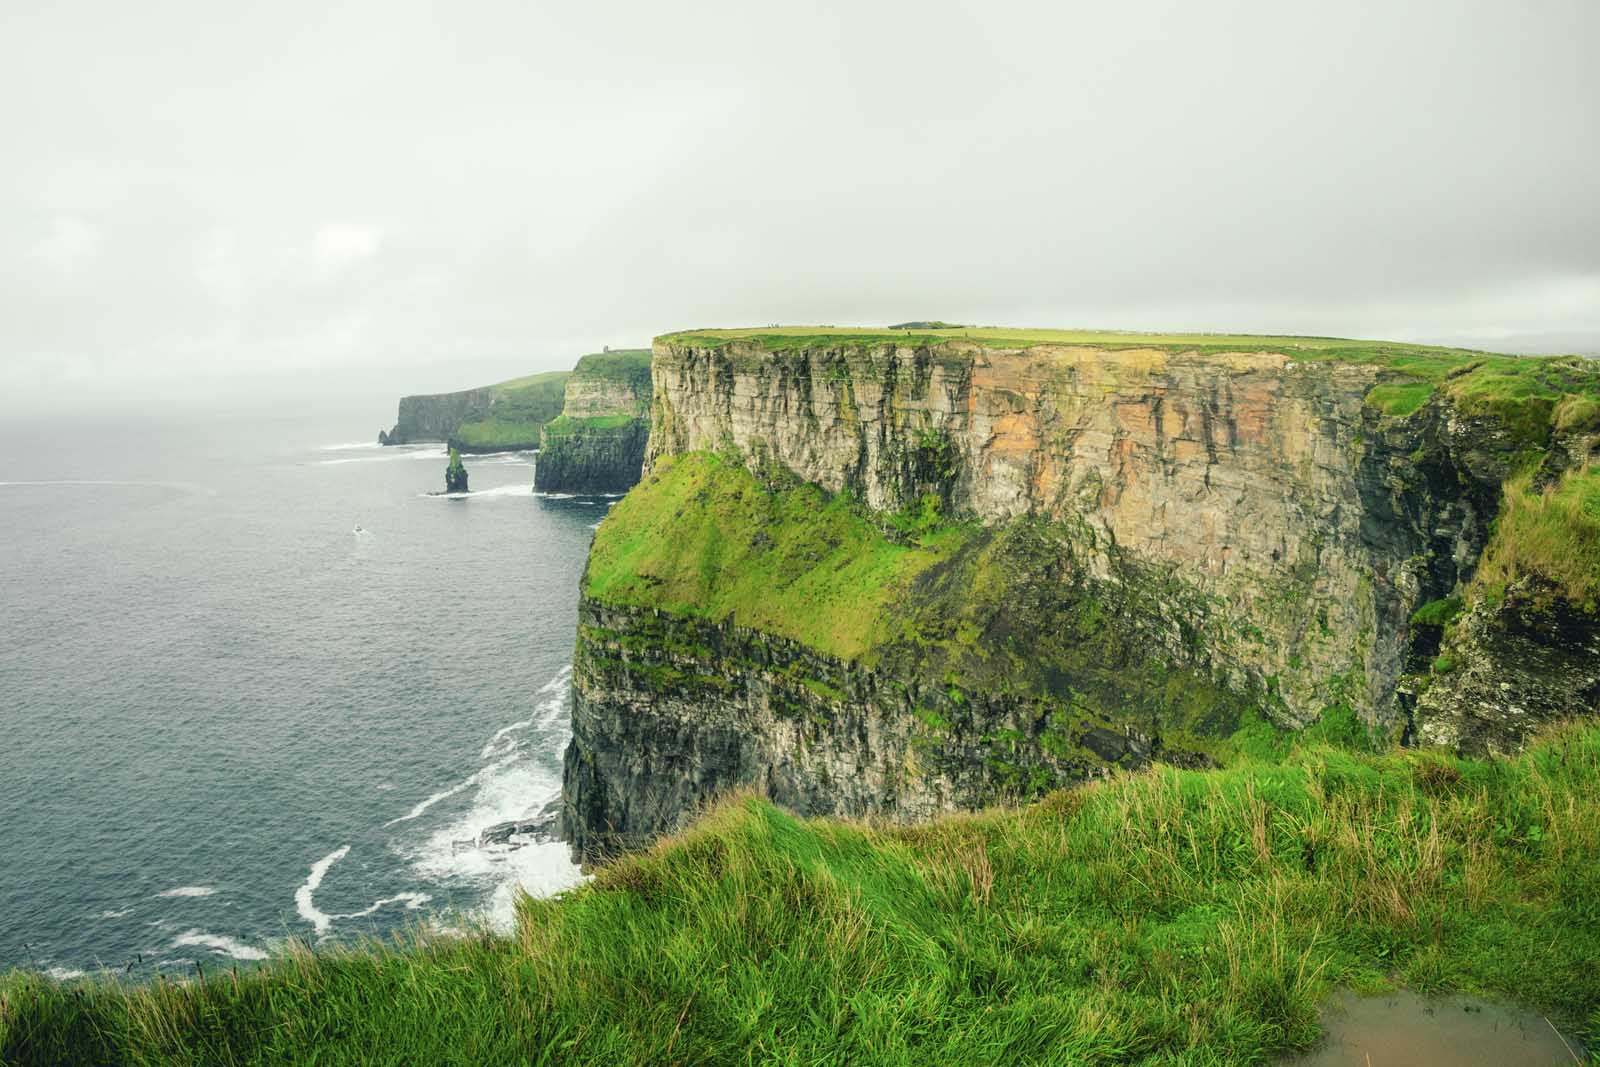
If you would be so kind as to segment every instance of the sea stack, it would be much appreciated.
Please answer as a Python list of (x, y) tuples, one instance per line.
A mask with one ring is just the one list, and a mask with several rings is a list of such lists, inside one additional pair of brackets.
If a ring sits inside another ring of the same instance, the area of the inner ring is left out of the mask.
[(450, 453), (450, 462), (445, 473), (446, 493), (466, 493), (468, 489), (468, 475), (457, 449), (451, 448)]

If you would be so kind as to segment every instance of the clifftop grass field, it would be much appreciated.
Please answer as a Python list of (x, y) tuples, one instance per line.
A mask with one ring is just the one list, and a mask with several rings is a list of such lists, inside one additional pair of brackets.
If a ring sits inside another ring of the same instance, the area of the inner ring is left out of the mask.
[(0, 1060), (8, 1064), (994, 1064), (1250, 1064), (1315, 1041), (1317, 1001), (1334, 987), (1458, 989), (1518, 1000), (1594, 1044), (1600, 1036), (1600, 726), (1557, 728), (1515, 761), (1481, 762), (1413, 752), (1365, 757), (1322, 745), (1297, 749), (1284, 760), (1200, 773), (1159, 768), (1052, 795), (1035, 805), (946, 818), (913, 829), (795, 819), (756, 799), (732, 798), (683, 835), (602, 869), (593, 881), (557, 899), (522, 902), (514, 936), (426, 937), (411, 944), (318, 952), (296, 947), (252, 973), (208, 972), (203, 978), (126, 988), (109, 978), (70, 986), (22, 973), (0, 982)]
[(560, 415), (563, 406), (565, 385), (572, 372), (556, 370), (501, 382), (490, 387), (493, 400), (488, 412), (459, 423), (451, 438), (454, 444), (476, 451), (538, 447), (540, 429), (548, 422)]

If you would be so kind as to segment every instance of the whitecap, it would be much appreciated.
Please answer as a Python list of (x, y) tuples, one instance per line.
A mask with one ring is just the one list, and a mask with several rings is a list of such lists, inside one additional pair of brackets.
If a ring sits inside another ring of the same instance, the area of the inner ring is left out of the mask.
[(560, 669), (556, 676), (542, 686), (537, 693), (553, 693), (562, 689), (570, 679), (572, 672), (571, 664)]
[(65, 982), (84, 977), (86, 972), (79, 969), (72, 969), (53, 966), (45, 970), (46, 975), (59, 982)]
[(318, 934), (325, 933), (333, 921), (333, 917), (316, 909), (314, 902), (314, 893), (321, 883), (329, 868), (349, 852), (350, 846), (344, 845), (325, 856), (312, 865), (307, 880), (295, 891), (295, 899), (297, 910), (300, 916), (313, 925)]
[(444, 790), (434, 793), (414, 806), (407, 814), (390, 820), (382, 825), (387, 827), (418, 818), (434, 805), (441, 801), (458, 794), (478, 783), (484, 775), (495, 769), (499, 765), (491, 765), (477, 772), (463, 781)]
[[(428, 894), (416, 892), (402, 892), (379, 900), (362, 910), (343, 913), (326, 913), (315, 907), (314, 896), (329, 869), (349, 852), (350, 846), (346, 844), (313, 864), (307, 879), (295, 892), (296, 909), (302, 918), (311, 923), (319, 936), (326, 934), (335, 921), (365, 917), (390, 904), (401, 903), (409, 910), (417, 910), (432, 900)], [(193, 940), (186, 943), (213, 943)], [(196, 931), (191, 931), (184, 937), (191, 937)]]
[(505, 755), (514, 750), (517, 744), (516, 739), (507, 736), (514, 732), (525, 729), (533, 725), (533, 719), (528, 719), (503, 727), (494, 734), (481, 750), (480, 757), (485, 760)]
[(130, 914), (133, 909), (131, 906), (120, 910), (114, 910), (108, 909), (103, 911), (99, 914), (98, 918), (102, 920), (107, 920), (120, 918)]
[(205, 886), (182, 886), (156, 893), (159, 898), (200, 898), (212, 896), (217, 892), (216, 888)]
[(217, 954), (224, 955), (240, 960), (255, 961), (267, 959), (269, 954), (264, 950), (241, 942), (231, 937), (208, 934), (195, 929), (191, 929), (175, 938), (172, 943), (173, 948), (190, 947), (207, 947)]
[(362, 449), (373, 449), (386, 447), (369, 440), (359, 442), (339, 443), (320, 446), (320, 451), (346, 451)]

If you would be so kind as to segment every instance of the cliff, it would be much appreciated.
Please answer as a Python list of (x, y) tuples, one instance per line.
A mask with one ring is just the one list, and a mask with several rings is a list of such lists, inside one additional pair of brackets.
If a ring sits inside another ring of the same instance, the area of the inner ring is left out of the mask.
[[(1509, 493), (1538, 467), (1550, 493), (1584, 496), (1600, 379), (1593, 364), (1323, 339), (1072, 335), (955, 329), (924, 334), (752, 331), (667, 336), (656, 343), (647, 476), (600, 527), (585, 577), (575, 672), (574, 737), (567, 756), (565, 829), (582, 857), (642, 845), (727, 788), (746, 784), (801, 812), (910, 818), (1026, 794), (1156, 758), (1198, 765), (1289, 729), (1332, 732), (1363, 739), (1435, 740), (1472, 751), (1510, 749), (1548, 718), (1594, 708), (1600, 651), (1592, 641), (1594, 605), (1572, 573), (1551, 574), (1544, 616), (1521, 628), (1482, 620), (1515, 608), (1541, 567), (1506, 544)], [(1514, 635), (1527, 629), (1566, 658), (1559, 686), (1540, 683), (1536, 701), (1517, 678), (1543, 679)], [(1473, 606), (1447, 626), (1411, 623), (1418, 610), (1455, 595)], [(1438, 662), (1442, 645), (1466, 665), (1457, 674)], [(1506, 674), (1501, 688), (1466, 683)]]
[(566, 383), (562, 415), (542, 428), (534, 487), (538, 491), (580, 493), (623, 493), (639, 482), (649, 433), (648, 413), (651, 394), (651, 351), (642, 348), (593, 354), (582, 357)]
[(538, 448), (540, 433), (546, 423), (560, 414), (569, 371), (543, 373), (453, 393), (408, 396), (401, 399), (395, 428), (379, 434), (379, 444), (400, 444), (441, 441), (465, 453), (522, 450)]

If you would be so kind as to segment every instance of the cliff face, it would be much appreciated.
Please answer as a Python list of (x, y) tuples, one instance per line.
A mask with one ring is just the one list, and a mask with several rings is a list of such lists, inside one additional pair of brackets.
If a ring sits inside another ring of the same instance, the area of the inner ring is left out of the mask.
[[(1452, 703), (1426, 691), (1416, 722), (1412, 612), (1470, 580), (1501, 502), (1501, 484), (1530, 443), (1524, 426), (1459, 405), (1449, 389), (1389, 412), (1378, 402), (1397, 377), (1380, 362), (1301, 357), (1291, 350), (1041, 344), (1010, 350), (964, 342), (852, 344), (669, 340), (657, 342), (646, 482), (603, 523), (587, 577), (575, 675), (574, 739), (568, 754), (565, 825), (579, 855), (600, 855), (678, 826), (705, 799), (734, 785), (752, 785), (802, 812), (914, 816), (1036, 790), (1152, 757), (1199, 762), (1207, 742), (1259, 714), (1291, 729), (1345, 714), (1385, 735), (1443, 736)], [(864, 532), (795, 534), (810, 510), (783, 503), (807, 483), (860, 505)], [(830, 592), (821, 573), (866, 557), (888, 561), (850, 589)], [(1582, 658), (1551, 705), (1593, 703)], [(740, 574), (772, 571), (770, 589), (737, 590)], [(861, 599), (875, 604), (868, 619), (845, 618)]]
[(571, 372), (560, 371), (544, 373), (459, 392), (405, 397), (401, 399), (397, 423), (391, 431), (379, 433), (379, 444), (400, 444), (441, 441), (466, 454), (532, 449), (538, 446), (543, 427), (561, 413), (564, 387)]
[(397, 421), (393, 429), (379, 434), (379, 443), (395, 445), (424, 442), (445, 442), (460, 423), (487, 411), (492, 399), (492, 387), (481, 387), (452, 393), (418, 395), (403, 397), (399, 402)]
[(583, 356), (566, 385), (562, 415), (542, 428), (534, 489), (549, 492), (590, 493), (624, 493), (640, 479), (649, 432), (648, 410), (651, 396), (650, 350), (627, 350)]
[(894, 510), (929, 492), (943, 495), (951, 509), (994, 525), (1026, 516), (1084, 524), (1095, 540), (1091, 571), (1107, 577), (1113, 553), (1172, 571), (1232, 627), (1215, 627), (1207, 645), (1218, 669), (1233, 680), (1276, 678), (1287, 716), (1303, 725), (1329, 700), (1328, 679), (1353, 672), (1362, 709), (1384, 716), (1404, 655), (1405, 619), (1414, 607), (1449, 590), (1483, 545), (1509, 449), (1489, 434), (1469, 433), (1441, 406), (1391, 425), (1363, 402), (1380, 374), (1376, 367), (1305, 361), (1276, 352), (1179, 353), (1062, 346), (1007, 352), (954, 343), (932, 352), (885, 347), (843, 354), (814, 349), (774, 355), (667, 345), (657, 354), (658, 394), (651, 457), (728, 446), (753, 459), (768, 459), (832, 491), (853, 490), (873, 508)]

